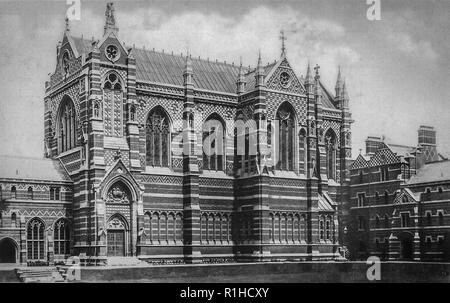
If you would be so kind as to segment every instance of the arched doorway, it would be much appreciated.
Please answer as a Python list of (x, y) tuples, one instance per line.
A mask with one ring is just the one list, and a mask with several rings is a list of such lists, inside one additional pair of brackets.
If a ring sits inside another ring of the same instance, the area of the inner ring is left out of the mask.
[(116, 215), (111, 217), (112, 218), (108, 221), (107, 240), (107, 255), (112, 257), (117, 256), (125, 256), (126, 254), (127, 230), (125, 221), (120, 215)]
[(0, 240), (0, 263), (16, 263), (16, 259), (17, 253), (16, 246), (13, 240), (9, 238), (4, 238)]

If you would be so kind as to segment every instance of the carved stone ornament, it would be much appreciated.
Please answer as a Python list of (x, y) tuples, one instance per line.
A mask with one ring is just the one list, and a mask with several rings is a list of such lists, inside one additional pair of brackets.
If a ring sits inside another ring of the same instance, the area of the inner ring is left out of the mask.
[(125, 204), (130, 202), (130, 199), (128, 194), (124, 187), (120, 184), (116, 184), (110, 188), (109, 193), (108, 191), (106, 202), (111, 203), (123, 203)]

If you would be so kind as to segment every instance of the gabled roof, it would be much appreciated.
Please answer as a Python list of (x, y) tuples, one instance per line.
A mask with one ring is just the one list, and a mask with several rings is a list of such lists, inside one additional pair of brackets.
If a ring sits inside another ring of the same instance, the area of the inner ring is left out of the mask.
[(325, 196), (323, 196), (320, 194), (318, 194), (318, 210), (321, 211), (334, 211), (334, 210), (330, 203)]
[(64, 181), (72, 181), (67, 173), (59, 161), (47, 158), (32, 158), (9, 156), (0, 156), (0, 178), (28, 180), (61, 182)]
[(364, 157), (360, 154), (359, 154), (355, 161), (351, 164), (350, 168), (351, 170), (355, 169), (359, 169), (368, 167), (368, 163)]
[(369, 161), (369, 165), (372, 166), (376, 166), (388, 164), (392, 164), (399, 163), (400, 161), (399, 157), (397, 157), (395, 153), (393, 153), (387, 146), (386, 148), (382, 148), (377, 151), (371, 158)]
[(410, 177), (412, 178), (405, 183), (408, 185), (424, 183), (443, 181), (450, 181), (450, 161), (442, 161), (426, 164), (417, 171), (415, 176)]
[(321, 81), (319, 81), (321, 90), (322, 102), (322, 104), (325, 108), (336, 109), (336, 108), (333, 103), (334, 97)]

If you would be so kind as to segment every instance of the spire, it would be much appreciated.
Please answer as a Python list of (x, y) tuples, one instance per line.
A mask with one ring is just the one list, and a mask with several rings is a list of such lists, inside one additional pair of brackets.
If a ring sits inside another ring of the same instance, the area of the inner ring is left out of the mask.
[(285, 41), (288, 39), (285, 37), (284, 30), (281, 30), (280, 33), (280, 37), (282, 44), (281, 51), (281, 55), (282, 57), (286, 55), (286, 52)]
[(118, 28), (116, 25), (113, 2), (108, 2), (107, 5), (105, 15), (105, 20), (104, 35), (111, 31), (112, 32), (116, 34), (118, 33)]
[(243, 69), (242, 62), (242, 57), (240, 57), (240, 64), (239, 68), (238, 77), (236, 84), (237, 88), (237, 93), (239, 94), (244, 93), (245, 89), (245, 81)]
[(305, 81), (305, 85), (310, 84), (314, 83), (313, 82), (313, 79), (311, 74), (310, 63), (308, 59), (307, 73), (306, 71)]
[(65, 21), (65, 32), (68, 33), (70, 32), (70, 25), (68, 16), (66, 14)]
[(264, 84), (264, 68), (262, 62), (261, 56), (261, 52), (259, 51), (258, 57), (258, 61), (256, 70), (255, 75), (256, 82), (256, 86), (263, 86)]
[(193, 76), (193, 72), (192, 61), (191, 56), (188, 51), (186, 56), (184, 72), (183, 74), (184, 78), (184, 85), (193, 85), (192, 76)]
[(344, 79), (342, 87), (342, 94), (343, 104), (343, 108), (348, 108), (349, 106), (349, 96), (347, 90), (346, 83), (345, 79)]
[(341, 72), (341, 68), (339, 65), (338, 70), (338, 74), (336, 83), (335, 88), (335, 92), (336, 92), (335, 96), (336, 98), (340, 98), (342, 95), (342, 85)]

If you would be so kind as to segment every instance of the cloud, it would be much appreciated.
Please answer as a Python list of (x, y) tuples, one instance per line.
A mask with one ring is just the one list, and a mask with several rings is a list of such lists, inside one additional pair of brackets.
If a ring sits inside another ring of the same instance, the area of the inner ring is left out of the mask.
[[(346, 42), (346, 30), (342, 25), (328, 20), (309, 18), (298, 11), (285, 7), (274, 9), (263, 6), (259, 6), (238, 17), (234, 16), (225, 16), (217, 13), (187, 12), (172, 14), (152, 8), (127, 11), (116, 9), (117, 19), (119, 30), (119, 38), (129, 45), (135, 44), (138, 48), (144, 45), (148, 49), (154, 49), (178, 53), (186, 53), (187, 49), (194, 56), (216, 60), (238, 63), (241, 56), (245, 65), (256, 65), (258, 49), (262, 52), (263, 61), (268, 63), (280, 57), (281, 47), (279, 38), (281, 28), (286, 32), (288, 58), (298, 74), (304, 74), (308, 58), (312, 64), (318, 63), (322, 68), (324, 81), (334, 81), (338, 64), (345, 65), (354, 63), (360, 60), (359, 54)], [(88, 33), (93, 29), (104, 27), (98, 22), (104, 18), (97, 12), (86, 10), (82, 15), (81, 23), (75, 26), (74, 31)]]
[(414, 57), (427, 59), (430, 60), (435, 60), (439, 57), (438, 53), (434, 50), (430, 41), (420, 40), (414, 40), (412, 36), (404, 32), (390, 32), (386, 37), (389, 43), (394, 46), (400, 51), (406, 54)]

